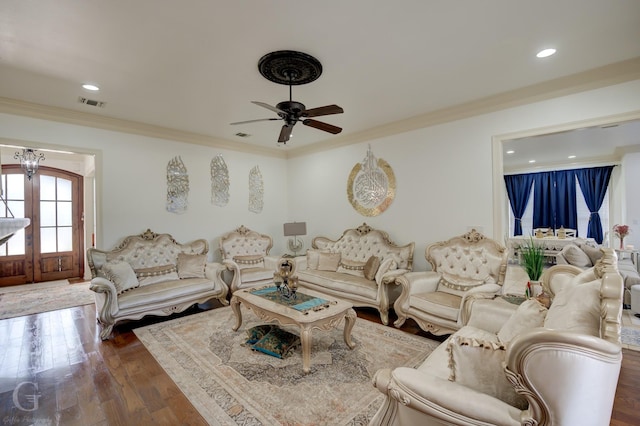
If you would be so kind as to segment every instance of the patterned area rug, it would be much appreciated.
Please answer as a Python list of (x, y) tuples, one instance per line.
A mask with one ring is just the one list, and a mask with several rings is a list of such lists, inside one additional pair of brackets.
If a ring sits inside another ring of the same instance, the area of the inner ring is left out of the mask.
[(94, 303), (93, 293), (89, 288), (89, 282), (75, 284), (71, 284), (66, 280), (61, 280), (44, 283), (5, 287), (0, 288), (0, 319), (4, 319), (50, 311)]
[(623, 344), (627, 345), (628, 349), (634, 350), (636, 351), (640, 351), (640, 328), (631, 326), (623, 326), (621, 332), (621, 340)]
[[(344, 341), (341, 326), (331, 331), (313, 330), (310, 374), (302, 373), (302, 358), (300, 347), (288, 358), (280, 359), (252, 350), (245, 344), (246, 330), (261, 323), (253, 313), (243, 308), (243, 323), (238, 332), (233, 332), (235, 317), (230, 307), (224, 307), (137, 329), (133, 331), (206, 420), (213, 425), (366, 425), (381, 405), (384, 396), (371, 385), (371, 378), (378, 369), (418, 365), (440, 343), (358, 318), (352, 333), (352, 340), (357, 346), (349, 351)], [(299, 334), (297, 329), (286, 327), (288, 331)]]

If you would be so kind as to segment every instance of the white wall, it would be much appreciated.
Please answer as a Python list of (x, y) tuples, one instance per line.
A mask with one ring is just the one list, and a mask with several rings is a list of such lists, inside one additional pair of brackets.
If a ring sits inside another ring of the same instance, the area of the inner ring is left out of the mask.
[[(284, 253), (286, 240), (282, 235), (282, 223), (290, 221), (307, 221), (307, 236), (303, 238), (307, 248), (313, 236), (320, 235), (336, 238), (347, 228), (358, 226), (364, 222), (387, 231), (396, 243), (416, 242), (415, 269), (426, 269), (424, 250), (427, 244), (466, 232), (470, 226), (479, 226), (486, 235), (501, 239), (502, 230), (494, 229), (494, 215), (502, 215), (502, 211), (494, 211), (492, 140), (494, 136), (632, 112), (640, 110), (640, 80), (632, 82), (531, 104), (369, 141), (375, 156), (386, 160), (395, 171), (397, 186), (396, 198), (387, 210), (377, 217), (365, 217), (356, 212), (347, 201), (346, 182), (352, 167), (363, 159), (367, 150), (367, 142), (286, 160), (218, 149), (4, 114), (0, 114), (0, 137), (18, 139), (62, 146), (80, 147), (97, 151), (97, 179), (100, 183), (98, 210), (98, 220), (102, 225), (102, 241), (98, 240), (98, 247), (109, 248), (125, 235), (142, 232), (148, 227), (157, 232), (170, 232), (180, 241), (207, 237), (214, 253), (219, 235), (242, 224), (275, 237), (273, 254)], [(181, 216), (166, 211), (166, 163), (179, 154), (188, 168), (191, 186), (189, 211)], [(209, 167), (211, 157), (222, 152), (231, 172), (231, 202), (224, 208), (211, 205)], [(256, 164), (260, 166), (265, 184), (265, 208), (261, 215), (248, 212), (248, 172)], [(629, 217), (638, 221), (640, 209), (634, 208)], [(637, 175), (625, 177), (628, 183), (638, 182)]]
[[(625, 206), (623, 206), (623, 214), (619, 222), (620, 223), (629, 225), (631, 230), (630, 234), (625, 239), (625, 245), (634, 245), (635, 249), (640, 249), (640, 153), (632, 153), (624, 156), (622, 163), (623, 179), (626, 192), (628, 195), (625, 202)], [(619, 247), (619, 240), (614, 238), (612, 247)], [(638, 142), (640, 145), (640, 135), (638, 135)]]
[(493, 217), (502, 213), (493, 209), (493, 184), (492, 137), (499, 135), (598, 118), (640, 110), (640, 81), (633, 82), (531, 104), (370, 141), (374, 155), (387, 161), (395, 171), (397, 184), (396, 198), (388, 209), (379, 216), (371, 218), (363, 217), (352, 208), (347, 198), (346, 187), (347, 178), (353, 166), (364, 158), (367, 148), (367, 143), (338, 148), (332, 151), (296, 157), (289, 160), (290, 214), (301, 220), (307, 220), (308, 231), (307, 242), (315, 235), (321, 234), (337, 238), (344, 229), (359, 225), (364, 221), (373, 226), (387, 231), (396, 243), (416, 242), (414, 269), (427, 269), (424, 253), (427, 244), (466, 232), (470, 226), (479, 226), (486, 235), (502, 240), (503, 230), (494, 230)]
[[(148, 228), (155, 232), (172, 234), (178, 241), (184, 242), (199, 238), (206, 238), (210, 244), (210, 259), (220, 259), (217, 249), (219, 236), (243, 224), (248, 227), (274, 236), (274, 253), (283, 253), (285, 240), (282, 234), (282, 224), (286, 217), (287, 196), (286, 191), (287, 167), (286, 160), (146, 137), (4, 114), (0, 114), (0, 137), (41, 143), (43, 147), (54, 145), (96, 151), (97, 191), (98, 204), (97, 215), (101, 230), (98, 234), (97, 248), (111, 248), (124, 236), (143, 232)], [(180, 156), (188, 170), (190, 190), (188, 211), (182, 214), (166, 212), (166, 164), (175, 156)], [(217, 154), (222, 154), (230, 173), (230, 203), (223, 208), (211, 204), (210, 160)], [(248, 211), (248, 173), (255, 165), (259, 166), (264, 182), (264, 210), (259, 214)]]

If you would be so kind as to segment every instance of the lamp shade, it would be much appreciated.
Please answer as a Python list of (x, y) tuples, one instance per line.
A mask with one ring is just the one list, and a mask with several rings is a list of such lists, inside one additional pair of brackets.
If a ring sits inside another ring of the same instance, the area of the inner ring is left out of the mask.
[(295, 222), (291, 223), (286, 223), (283, 225), (284, 229), (284, 236), (293, 236), (306, 235), (306, 222)]

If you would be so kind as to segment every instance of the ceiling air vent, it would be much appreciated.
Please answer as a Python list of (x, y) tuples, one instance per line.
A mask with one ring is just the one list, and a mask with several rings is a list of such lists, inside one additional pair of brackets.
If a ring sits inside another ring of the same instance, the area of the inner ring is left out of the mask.
[(244, 138), (250, 137), (251, 135), (246, 133), (240, 132), (239, 132), (235, 134), (236, 136)]
[(105, 107), (106, 103), (101, 101), (94, 100), (83, 97), (79, 97), (78, 100), (79, 102), (87, 105), (92, 106), (103, 108)]

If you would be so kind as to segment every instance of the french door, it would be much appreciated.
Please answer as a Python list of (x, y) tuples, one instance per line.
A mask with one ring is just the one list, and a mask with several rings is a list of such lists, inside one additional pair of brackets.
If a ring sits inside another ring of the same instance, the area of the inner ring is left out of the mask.
[(40, 282), (79, 277), (84, 276), (83, 205), (83, 180), (82, 176), (62, 170), (41, 166), (32, 179), (28, 180), (19, 165), (7, 165), (2, 167), (2, 194), (8, 205), (0, 205), (0, 217), (25, 217), (31, 219), (31, 225), (16, 233), (9, 241), (0, 246), (0, 286)]

